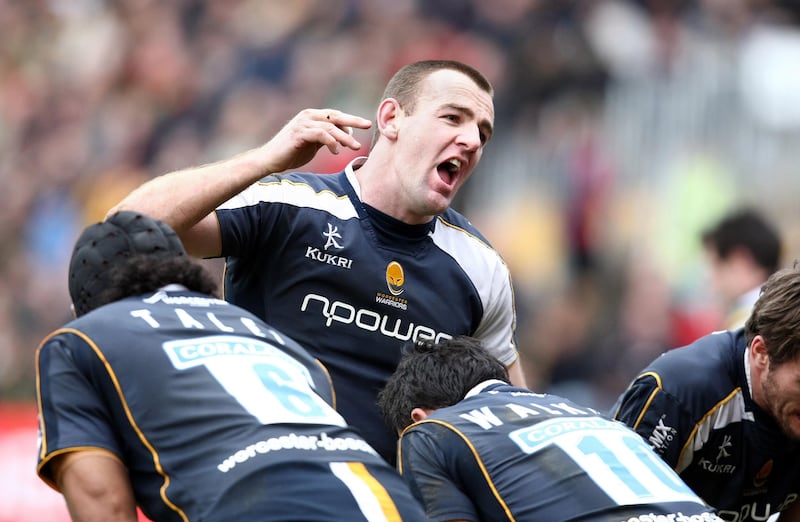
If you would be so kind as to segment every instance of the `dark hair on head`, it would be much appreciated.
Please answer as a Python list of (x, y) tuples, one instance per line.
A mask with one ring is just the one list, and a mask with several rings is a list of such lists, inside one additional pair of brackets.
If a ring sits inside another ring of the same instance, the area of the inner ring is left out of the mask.
[(378, 405), (388, 426), (399, 432), (412, 423), (411, 412), (414, 408), (436, 409), (453, 405), (463, 399), (469, 390), (485, 380), (494, 379), (509, 381), (506, 367), (483, 348), (479, 340), (471, 337), (462, 336), (436, 343), (427, 339), (406, 344), (397, 368), (378, 396)]
[(441, 70), (454, 70), (467, 76), (481, 89), (492, 96), (494, 92), (491, 83), (481, 72), (471, 66), (461, 62), (452, 60), (425, 60), (409, 64), (399, 69), (389, 81), (383, 93), (382, 100), (390, 98), (396, 99), (405, 112), (410, 114), (415, 110), (418, 94), (418, 85), (432, 73)]
[(757, 264), (770, 274), (776, 271), (779, 267), (781, 255), (781, 241), (779, 232), (775, 226), (771, 223), (760, 213), (753, 209), (745, 208), (734, 212), (726, 216), (714, 225), (703, 232), (701, 238), (703, 246), (714, 251), (720, 259), (726, 259), (738, 249), (745, 249), (752, 257)]
[(107, 276), (110, 283), (92, 302), (92, 309), (128, 297), (150, 293), (170, 284), (177, 284), (185, 286), (188, 290), (217, 297), (218, 284), (205, 268), (187, 256), (176, 257), (147, 254), (134, 256), (111, 267)]
[(800, 268), (796, 260), (793, 267), (777, 271), (769, 277), (762, 287), (760, 295), (754, 306), (750, 316), (745, 323), (744, 331), (748, 346), (757, 334), (764, 338), (770, 364), (776, 366), (795, 359), (800, 355)]

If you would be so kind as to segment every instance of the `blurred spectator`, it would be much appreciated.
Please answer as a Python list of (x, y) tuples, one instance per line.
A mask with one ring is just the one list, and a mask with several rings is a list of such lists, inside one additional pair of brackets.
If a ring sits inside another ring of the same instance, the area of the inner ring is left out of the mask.
[[(33, 398), (33, 350), (40, 339), (67, 318), (68, 300), (61, 261), (78, 228), (97, 219), (96, 209), (128, 192), (126, 186), (184, 165), (207, 163), (264, 140), (300, 108), (295, 100), (367, 115), (360, 103), (377, 99), (387, 78), (400, 64), (419, 58), (456, 58), (485, 70), (496, 89), (496, 133), (480, 168), (497, 176), (476, 176), (454, 205), (482, 228), (508, 261), (520, 290), (519, 343), (522, 352), (540, 350), (539, 324), (577, 346), (584, 335), (623, 335), (621, 285), (603, 284), (621, 280), (633, 257), (656, 250), (655, 259), (689, 264), (685, 270), (657, 274), (668, 292), (691, 281), (694, 256), (685, 248), (697, 231), (685, 229), (681, 216), (686, 201), (664, 198), (675, 185), (674, 171), (691, 160), (699, 148), (730, 174), (724, 183), (713, 182), (714, 195), (724, 190), (726, 205), (745, 198), (770, 202), (774, 216), (780, 216), (787, 252), (800, 248), (800, 211), (791, 195), (800, 191), (796, 154), (798, 119), (782, 118), (778, 127), (762, 116), (797, 114), (779, 106), (799, 91), (780, 79), (798, 77), (783, 57), (798, 40), (796, 2), (785, 0), (715, 0), (667, 2), (660, 0), (478, 0), (423, 2), (419, 0), (190, 0), (44, 1), (0, 0), (0, 177), (6, 190), (0, 192), (0, 285), (6, 296), (0, 305), (0, 397)], [(336, 172), (352, 158), (321, 153), (313, 170)], [(660, 292), (649, 304), (655, 317), (657, 307), (676, 300)], [(531, 369), (547, 382), (550, 363)], [(570, 316), (571, 305), (583, 295), (587, 301)], [(695, 288), (683, 293), (696, 301), (702, 294)], [(709, 193), (694, 195), (708, 207)]]
[(702, 233), (701, 240), (710, 271), (711, 282), (722, 303), (724, 310), (724, 318), (721, 326), (728, 330), (742, 327), (760, 293), (761, 287), (771, 274), (779, 268), (781, 257), (781, 241), (780, 232), (774, 224), (759, 211), (747, 207), (733, 212), (725, 216)]

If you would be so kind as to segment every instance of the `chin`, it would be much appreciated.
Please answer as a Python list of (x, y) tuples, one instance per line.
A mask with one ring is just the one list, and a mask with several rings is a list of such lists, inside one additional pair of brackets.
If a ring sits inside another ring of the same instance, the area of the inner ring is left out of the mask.
[(455, 195), (455, 191), (451, 191), (446, 195), (437, 191), (433, 196), (429, 202), (429, 204), (432, 209), (436, 209), (436, 214), (443, 212), (449, 208), (452, 202)]
[(441, 214), (445, 212), (449, 207), (449, 202), (448, 204), (442, 205), (441, 206), (435, 205), (431, 205), (430, 210), (430, 215), (432, 216), (436, 216)]

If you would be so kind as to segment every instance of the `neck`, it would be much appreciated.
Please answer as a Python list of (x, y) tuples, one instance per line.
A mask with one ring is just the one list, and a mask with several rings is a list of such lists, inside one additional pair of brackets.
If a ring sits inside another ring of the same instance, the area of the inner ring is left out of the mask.
[(360, 161), (357, 160), (352, 163), (354, 175), (358, 183), (359, 189), (359, 196), (362, 202), (391, 215), (387, 210), (387, 206), (383, 202), (383, 193), (388, 187), (391, 191), (392, 184), (388, 179), (391, 175), (392, 163), (386, 159), (387, 157), (383, 152), (380, 144), (376, 144), (375, 148), (371, 151), (369, 156)]
[(763, 410), (766, 406), (763, 399), (763, 391), (762, 387), (764, 366), (756, 360), (756, 355), (751, 344), (745, 351), (744, 357), (745, 371), (751, 399)]
[(383, 213), (406, 224), (417, 225), (429, 223), (435, 216), (420, 216), (412, 212), (403, 204), (402, 195), (397, 179), (398, 175), (394, 164), (386, 159), (377, 146), (369, 156), (360, 163), (356, 160), (349, 165), (347, 169), (353, 168), (347, 173), (355, 182), (357, 194), (362, 202)]

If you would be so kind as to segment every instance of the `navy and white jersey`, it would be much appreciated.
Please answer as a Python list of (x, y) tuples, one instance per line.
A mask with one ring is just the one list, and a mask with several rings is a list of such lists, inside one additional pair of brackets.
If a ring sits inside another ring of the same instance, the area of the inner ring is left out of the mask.
[(615, 404), (615, 417), (634, 428), (654, 449), (704, 500), (716, 508), (723, 519), (740, 521), (763, 520), (789, 506), (800, 494), (800, 444), (786, 437), (774, 419), (753, 402), (749, 385), (748, 352), (743, 329), (710, 334), (688, 346), (668, 351), (658, 358), (637, 377)]
[(558, 396), (534, 393), (499, 381), (486, 381), (471, 391), (466, 398), (453, 406), (436, 410), (425, 419), (406, 428), (401, 436), (399, 450), (399, 469), (432, 520), (564, 522), (569, 521), (634, 521), (677, 520), (694, 521), (719, 520), (713, 513), (650, 448), (637, 434), (622, 424)]
[(98, 308), (49, 335), (38, 348), (36, 360), (41, 439), (37, 472), (44, 481), (56, 488), (48, 463), (56, 456), (69, 452), (100, 449), (112, 452), (127, 466), (135, 497), (143, 513), (153, 520), (281, 521), (286, 520), (424, 520), (424, 515), (395, 469), (390, 466), (334, 411), (330, 381), (323, 367), (299, 345), (249, 313), (221, 300), (169, 287), (149, 295), (129, 298)]
[(395, 459), (397, 438), (385, 424), (376, 404), (376, 395), (396, 367), (403, 342), (419, 338), (442, 339), (462, 335), (478, 336), (500, 361), (509, 366), (517, 357), (514, 335), (515, 314), (509, 271), (499, 255), (464, 217), (450, 209), (427, 225), (408, 225), (361, 204), (358, 185), (351, 165), (343, 173), (326, 175), (298, 173), (265, 178), (217, 209), (226, 261), (225, 299), (245, 308), (291, 336), (323, 362), (330, 371), (341, 412), (388, 461)]

